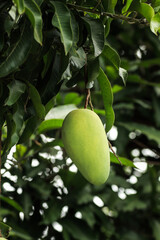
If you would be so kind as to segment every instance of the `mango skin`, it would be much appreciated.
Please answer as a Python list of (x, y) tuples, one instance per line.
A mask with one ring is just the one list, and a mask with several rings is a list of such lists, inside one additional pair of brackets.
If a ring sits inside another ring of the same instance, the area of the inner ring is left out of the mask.
[(81, 173), (89, 182), (95, 185), (99, 185), (105, 183), (109, 175), (110, 169), (110, 155), (107, 137), (102, 123), (100, 119), (96, 113), (90, 110), (86, 109), (78, 109), (72, 111), (68, 114), (64, 120), (62, 127), (62, 140), (67, 154), (70, 157)]

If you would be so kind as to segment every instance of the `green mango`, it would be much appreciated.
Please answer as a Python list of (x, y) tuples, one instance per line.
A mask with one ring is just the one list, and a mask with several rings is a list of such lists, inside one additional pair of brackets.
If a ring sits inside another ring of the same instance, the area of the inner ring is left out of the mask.
[(72, 111), (68, 114), (64, 120), (62, 127), (62, 140), (67, 154), (70, 157), (81, 173), (89, 182), (95, 185), (99, 185), (105, 183), (109, 175), (110, 169), (110, 155), (107, 137), (102, 123), (100, 119), (96, 113), (90, 110), (86, 109), (78, 109)]

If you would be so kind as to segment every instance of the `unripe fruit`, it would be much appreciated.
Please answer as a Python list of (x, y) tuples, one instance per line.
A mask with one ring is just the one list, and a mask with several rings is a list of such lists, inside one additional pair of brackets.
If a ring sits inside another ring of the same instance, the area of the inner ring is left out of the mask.
[(90, 183), (97, 185), (103, 184), (107, 179), (109, 175), (110, 167), (110, 156), (108, 142), (106, 134), (102, 123), (100, 119), (97, 114), (90, 110), (86, 109), (77, 109), (79, 110), (74, 110), (67, 115), (63, 123), (62, 130), (62, 140), (66, 151), (69, 157), (70, 157), (81, 173)]

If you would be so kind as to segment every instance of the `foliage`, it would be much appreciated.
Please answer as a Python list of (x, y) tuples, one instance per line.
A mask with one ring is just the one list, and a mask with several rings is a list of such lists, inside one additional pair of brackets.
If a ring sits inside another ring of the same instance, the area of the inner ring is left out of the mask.
[[(0, 211), (0, 227), (3, 237), (16, 240), (23, 239), (59, 239), (70, 240), (74, 239), (139, 240), (159, 240), (160, 196), (159, 178), (160, 114), (159, 102), (160, 92), (159, 72), (160, 56), (159, 38), (160, 26), (160, 0), (145, 1), (89, 0), (69, 1), (33, 0), (11, 0), (0, 3), (0, 17), (1, 21), (0, 32), (0, 128), (2, 132), (2, 193), (0, 197), (2, 204)], [(86, 100), (86, 90), (91, 92), (93, 106), (95, 111), (101, 118), (106, 127), (109, 139), (116, 148), (123, 166), (116, 165), (117, 159), (111, 153), (111, 172), (108, 181), (103, 186), (93, 186), (84, 180), (80, 173), (73, 171), (75, 167), (65, 153), (61, 139), (61, 128), (63, 120), (67, 113), (73, 109), (84, 107)], [(135, 167), (136, 162), (144, 164), (147, 168), (144, 172)], [(116, 127), (119, 136), (114, 140), (111, 134)], [(97, 205), (97, 197), (101, 204)]]

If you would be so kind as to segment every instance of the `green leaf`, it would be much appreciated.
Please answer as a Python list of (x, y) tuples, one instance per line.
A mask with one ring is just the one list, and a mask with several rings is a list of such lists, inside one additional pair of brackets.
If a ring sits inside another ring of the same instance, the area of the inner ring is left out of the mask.
[(50, 120), (46, 120), (42, 122), (38, 128), (38, 133), (40, 134), (44, 132), (49, 131), (56, 129), (58, 129), (62, 127), (63, 119), (48, 119)]
[(13, 0), (13, 1), (16, 6), (18, 10), (18, 12), (20, 15), (24, 13), (25, 11), (24, 0)]
[[(8, 238), (9, 234), (12, 229), (12, 228), (5, 223), (1, 222), (0, 223), (0, 232), (1, 230), (2, 237), (4, 237)], [(1, 238), (0, 236), (0, 240), (7, 240), (5, 238)]]
[(20, 203), (18, 203), (12, 199), (9, 198), (2, 195), (0, 195), (0, 199), (8, 204), (17, 210), (17, 211), (22, 212), (23, 212), (23, 210), (21, 206), (18, 204)]
[[(136, 167), (133, 163), (133, 162), (126, 158), (118, 156), (119, 159), (124, 166), (128, 166), (136, 168)], [(110, 158), (111, 162), (118, 164), (120, 164), (120, 163), (116, 157), (111, 151), (110, 153)]]
[(121, 61), (119, 56), (115, 49), (113, 49), (110, 45), (106, 44), (108, 45), (105, 45), (103, 52), (101, 56), (105, 58), (118, 70), (119, 70), (120, 65)]
[(156, 13), (158, 14), (155, 14), (152, 18), (150, 22), (150, 28), (152, 32), (156, 35), (157, 35), (159, 34), (156, 34), (160, 32), (160, 13)]
[(12, 80), (7, 86), (9, 89), (9, 96), (5, 103), (5, 105), (11, 106), (12, 105), (17, 102), (17, 101), (21, 95), (25, 92), (26, 86), (27, 85), (22, 82), (17, 80)]
[(133, 0), (127, 0), (125, 5), (122, 10), (122, 14), (126, 13), (128, 10)]
[(104, 27), (100, 19), (93, 19), (85, 17), (81, 18), (84, 20), (87, 25), (88, 28), (89, 26), (89, 30), (91, 37), (91, 38), (94, 48), (94, 57), (98, 57), (102, 52), (104, 47), (105, 40), (104, 42)]
[(99, 58), (95, 58), (94, 60), (90, 61), (88, 61), (88, 82), (91, 82), (96, 80), (99, 74)]
[(101, 68), (100, 67), (99, 75), (97, 79), (99, 83), (103, 99), (104, 106), (105, 110), (106, 118), (106, 131), (108, 132), (111, 128), (113, 126), (115, 117), (114, 112), (112, 107), (113, 101), (113, 95), (111, 86), (109, 81), (107, 77)]
[(151, 7), (152, 6), (146, 3), (141, 3), (137, 1), (133, 1), (131, 5), (131, 10), (134, 10), (138, 12), (146, 18), (148, 22), (150, 22), (152, 18), (153, 18), (155, 13), (154, 14), (154, 9)]
[(52, 25), (56, 27), (60, 30), (61, 36), (61, 40), (64, 45), (65, 53), (67, 55), (72, 46), (73, 42), (73, 39), (71, 25), (71, 15), (69, 10), (66, 6), (66, 5), (61, 2), (55, 1), (51, 3), (53, 5), (55, 9), (55, 13), (52, 19)]
[(36, 112), (37, 117), (41, 120), (43, 120), (45, 116), (45, 108), (41, 101), (41, 98), (38, 91), (37, 90), (32, 84), (29, 84), (29, 95), (33, 104), (34, 108)]
[(34, 0), (24, 0), (25, 8), (25, 12), (31, 22), (32, 25), (34, 29), (34, 37), (37, 42), (41, 45), (42, 45), (42, 19), (41, 12), (40, 8)]
[(37, 127), (40, 122), (40, 120), (36, 117), (38, 116), (33, 116), (27, 120), (26, 123), (25, 127), (21, 136), (18, 142), (18, 144), (27, 142), (35, 131)]
[(149, 140), (153, 140), (157, 142), (159, 145), (160, 143), (160, 130), (157, 129), (151, 126), (141, 124), (133, 122), (131, 123), (133, 124), (128, 123), (124, 123), (120, 122), (120, 123), (117, 124), (121, 126), (122, 126), (129, 130), (130, 131), (138, 130), (143, 134), (147, 136)]
[(10, 52), (5, 60), (1, 63), (0, 68), (0, 78), (4, 77), (13, 72), (17, 70), (24, 62), (25, 61), (31, 47), (32, 39), (33, 39), (32, 36), (30, 29), (26, 24), (24, 28), (23, 29), (18, 41), (15, 45), (11, 52)]

